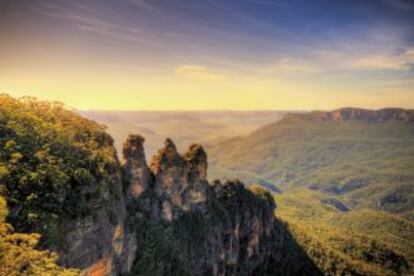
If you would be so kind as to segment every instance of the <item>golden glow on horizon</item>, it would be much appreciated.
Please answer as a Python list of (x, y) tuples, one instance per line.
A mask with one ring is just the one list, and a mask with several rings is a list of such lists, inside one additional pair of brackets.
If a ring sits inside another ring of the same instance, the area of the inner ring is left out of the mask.
[(331, 109), (346, 106), (357, 106), (371, 108), (379, 108), (389, 106), (398, 106), (411, 108), (414, 101), (413, 93), (402, 91), (388, 90), (374, 86), (370, 87), (355, 83), (322, 83), (316, 79), (301, 81), (242, 76), (228, 74), (222, 76), (218, 73), (197, 67), (186, 67), (186, 77), (174, 70), (166, 73), (162, 76), (140, 76), (135, 72), (128, 74), (124, 72), (120, 73), (98, 72), (81, 75), (42, 73), (44, 74), (3, 75), (1, 82), (2, 93), (8, 93), (14, 96), (34, 96), (40, 99), (61, 101), (71, 107), (79, 109), (128, 110), (216, 110), (220, 109), (243, 110), (278, 109), (282, 110), (305, 109)]

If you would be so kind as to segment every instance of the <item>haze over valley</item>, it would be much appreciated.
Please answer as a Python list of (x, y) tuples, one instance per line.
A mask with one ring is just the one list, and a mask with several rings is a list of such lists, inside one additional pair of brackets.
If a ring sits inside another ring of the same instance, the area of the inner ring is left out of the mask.
[(142, 111), (79, 111), (84, 116), (104, 124), (108, 128), (108, 132), (115, 138), (115, 145), (119, 153), (121, 152), (122, 144), (129, 134), (136, 133), (143, 135), (146, 139), (146, 152), (149, 157), (153, 155), (162, 145), (164, 140), (168, 137), (174, 140), (178, 148), (182, 150), (186, 148), (193, 143), (208, 144), (239, 136), (244, 136), (261, 126), (274, 122), (280, 119), (287, 111), (200, 111), (196, 112), (186, 111)]

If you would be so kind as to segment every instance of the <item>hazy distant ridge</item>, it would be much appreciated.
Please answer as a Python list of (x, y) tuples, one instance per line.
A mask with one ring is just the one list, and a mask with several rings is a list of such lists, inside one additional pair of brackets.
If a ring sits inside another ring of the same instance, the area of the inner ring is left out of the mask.
[(376, 110), (365, 109), (359, 108), (350, 108), (343, 108), (332, 111), (327, 112), (321, 111), (315, 111), (305, 114), (290, 113), (285, 116), (284, 119), (289, 120), (301, 119), (305, 119), (319, 121), (346, 121), (355, 120), (367, 122), (376, 122), (393, 121), (410, 122), (414, 122), (414, 110), (409, 109), (393, 108), (387, 108)]

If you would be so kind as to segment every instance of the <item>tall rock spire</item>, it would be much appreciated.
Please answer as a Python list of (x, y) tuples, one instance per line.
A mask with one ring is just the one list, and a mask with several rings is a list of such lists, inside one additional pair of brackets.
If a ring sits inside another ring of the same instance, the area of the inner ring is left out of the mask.
[(130, 135), (126, 141), (123, 146), (123, 153), (125, 161), (125, 170), (128, 184), (126, 188), (126, 193), (128, 198), (138, 198), (141, 194), (147, 190), (152, 181), (152, 173), (146, 162), (145, 154), (143, 144), (145, 140), (142, 136), (138, 135)]

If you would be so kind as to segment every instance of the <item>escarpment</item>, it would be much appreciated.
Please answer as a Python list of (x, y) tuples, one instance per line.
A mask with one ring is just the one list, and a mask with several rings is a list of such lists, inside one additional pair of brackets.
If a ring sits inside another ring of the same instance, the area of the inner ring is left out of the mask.
[[(252, 275), (299, 274), (316, 275), (320, 273), (295, 242), (282, 223), (277, 220), (274, 215), (275, 204), (270, 193), (261, 187), (246, 188), (243, 184), (237, 181), (223, 183), (216, 181), (210, 184), (207, 180), (207, 155), (200, 145), (192, 145), (185, 154), (180, 155), (172, 141), (167, 139), (162, 149), (152, 158), (151, 167), (146, 164), (143, 149), (144, 138), (137, 136), (130, 136), (124, 144), (124, 188), (128, 198), (128, 208), (130, 231), (137, 234), (137, 255), (131, 275), (144, 275), (150, 273), (158, 273), (162, 275)], [(153, 242), (159, 244), (154, 247), (144, 239), (154, 239), (145, 234), (145, 228), (151, 228), (158, 236)], [(151, 260), (158, 260), (157, 268), (151, 269)]]

